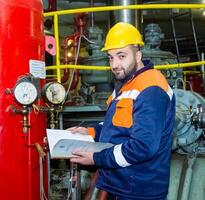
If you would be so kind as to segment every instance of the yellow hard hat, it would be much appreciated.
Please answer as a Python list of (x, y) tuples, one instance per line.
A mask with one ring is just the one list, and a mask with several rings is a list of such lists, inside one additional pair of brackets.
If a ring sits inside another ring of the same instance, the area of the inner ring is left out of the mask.
[(104, 48), (100, 49), (103, 51), (106, 51), (111, 49), (122, 48), (126, 46), (131, 44), (135, 45), (136, 44), (142, 46), (144, 45), (144, 42), (142, 41), (142, 37), (139, 31), (133, 25), (123, 22), (119, 22), (110, 29), (107, 35), (105, 43)]

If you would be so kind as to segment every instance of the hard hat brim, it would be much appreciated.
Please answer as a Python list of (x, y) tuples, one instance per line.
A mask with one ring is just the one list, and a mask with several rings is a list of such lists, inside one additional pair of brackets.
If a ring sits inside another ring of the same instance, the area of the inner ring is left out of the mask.
[(142, 43), (132, 44), (130, 44), (126, 45), (128, 44), (124, 45), (120, 45), (114, 46), (104, 47), (100, 50), (103, 51), (107, 51), (113, 49), (118, 49), (123, 48), (129, 45), (135, 45), (144, 46), (144, 42), (140, 42)]

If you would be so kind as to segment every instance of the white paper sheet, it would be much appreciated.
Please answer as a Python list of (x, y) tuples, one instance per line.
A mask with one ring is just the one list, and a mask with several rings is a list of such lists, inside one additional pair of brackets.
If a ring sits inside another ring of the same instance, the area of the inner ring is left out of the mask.
[(110, 143), (106, 143), (94, 142), (92, 136), (88, 135), (84, 135), (77, 133), (72, 133), (66, 130), (47, 129), (47, 135), (50, 152), (51, 158), (66, 158), (73, 157), (72, 152), (76, 150), (89, 151), (98, 152), (106, 148), (112, 147), (114, 145)]

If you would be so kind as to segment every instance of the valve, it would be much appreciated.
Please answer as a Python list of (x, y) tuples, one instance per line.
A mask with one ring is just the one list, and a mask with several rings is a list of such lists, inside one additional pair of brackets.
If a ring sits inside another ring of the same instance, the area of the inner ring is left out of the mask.
[(191, 120), (193, 125), (194, 125), (196, 131), (198, 128), (205, 129), (205, 107), (200, 104), (198, 104), (195, 112), (192, 111), (192, 115)]
[(23, 133), (28, 133), (28, 131), (31, 126), (28, 121), (28, 117), (29, 109), (27, 106), (23, 106), (22, 108), (17, 108), (13, 106), (12, 105), (11, 110), (14, 114), (18, 114), (22, 115), (22, 129)]

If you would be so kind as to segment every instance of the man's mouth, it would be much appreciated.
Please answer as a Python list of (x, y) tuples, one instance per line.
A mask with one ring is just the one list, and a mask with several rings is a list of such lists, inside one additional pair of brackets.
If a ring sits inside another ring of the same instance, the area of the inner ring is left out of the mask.
[(121, 70), (115, 70), (114, 73), (118, 73), (117, 74), (123, 71)]

